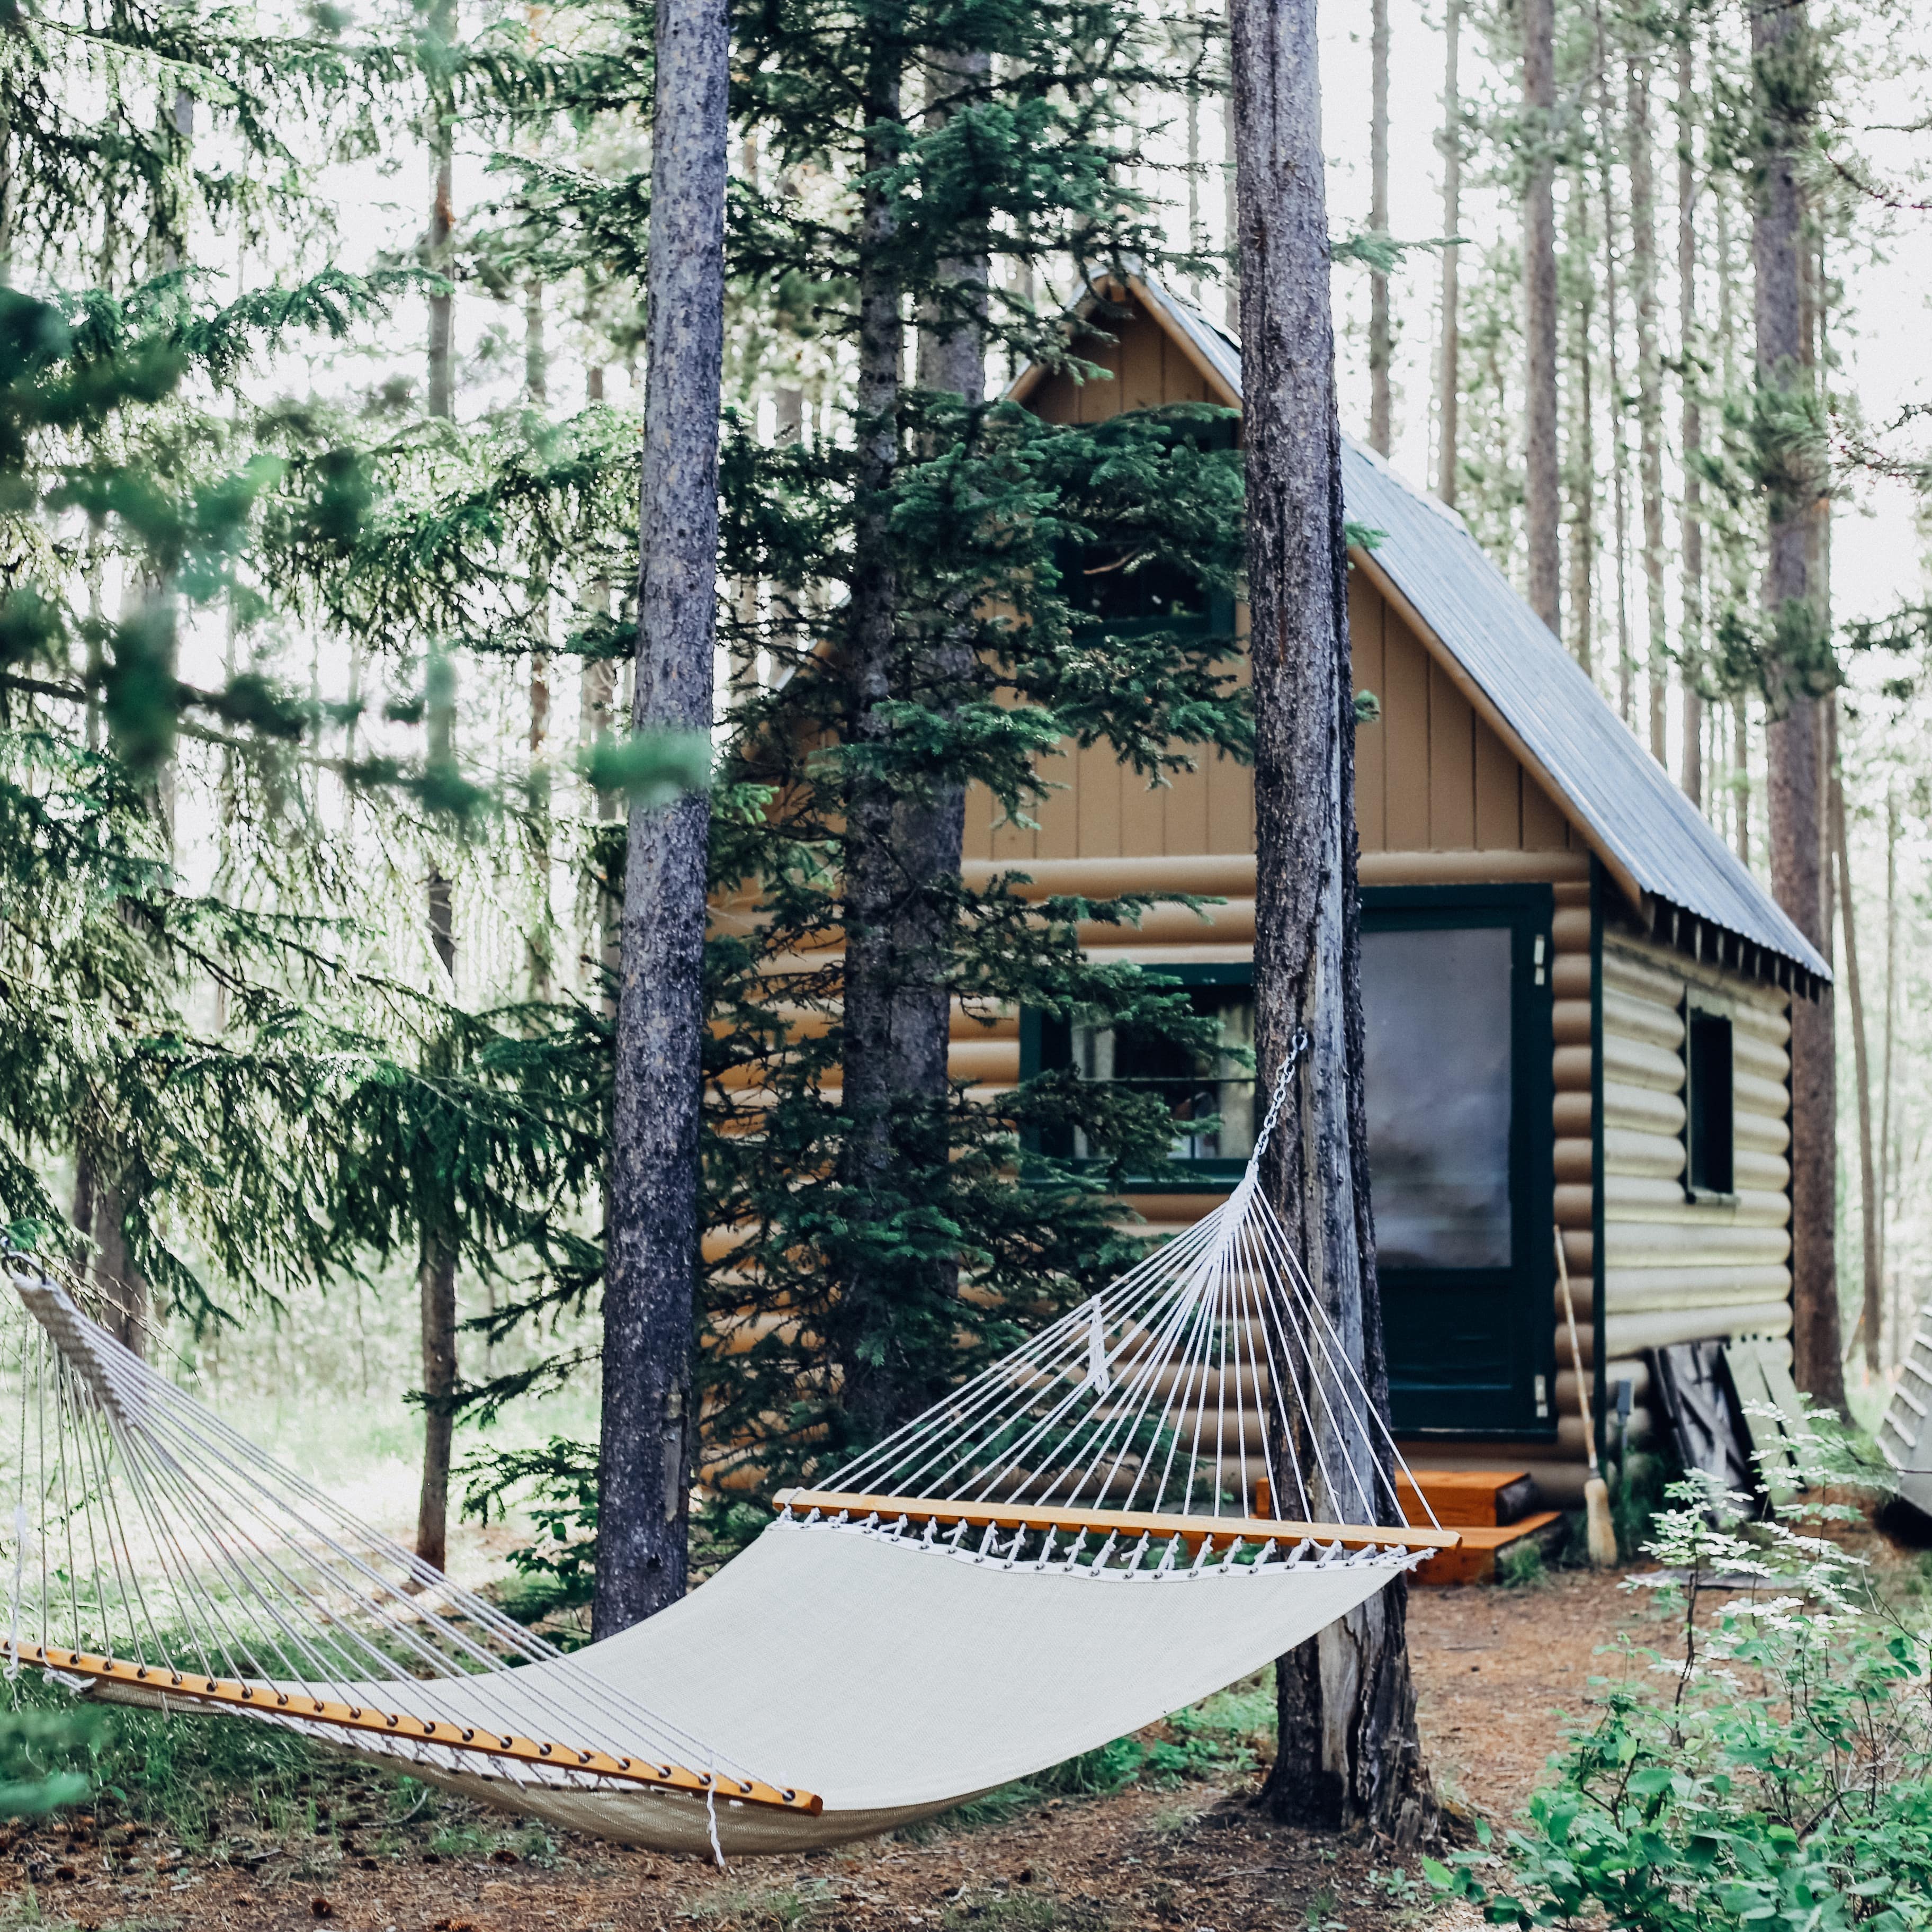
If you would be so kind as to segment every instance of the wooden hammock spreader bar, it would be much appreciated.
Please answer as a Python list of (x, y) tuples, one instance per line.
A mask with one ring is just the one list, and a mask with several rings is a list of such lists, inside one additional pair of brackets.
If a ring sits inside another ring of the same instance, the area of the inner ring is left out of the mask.
[(1461, 1536), (1453, 1530), (1304, 1522), (1268, 1519), (1060, 1508), (986, 1502), (958, 1502), (886, 1495), (796, 1490), (778, 1492), (774, 1502), (797, 1515), (815, 1510), (830, 1516), (844, 1514), (861, 1520), (874, 1515), (888, 1523), (902, 1517), (914, 1523), (1074, 1532), (1086, 1531), (1136, 1538), (1144, 1534), (1163, 1541), (1178, 1537), (1191, 1552), (1202, 1544), (1319, 1542), (1353, 1549), (1451, 1550), (1460, 1546)]
[[(698, 1796), (713, 1790), (713, 1775), (674, 1763), (645, 1760), (511, 1736), (278, 1690), (272, 1685), (177, 1672), (166, 1666), (137, 1665), (109, 1656), (23, 1643), (18, 1648), (19, 1658), (100, 1682), (134, 1688), (151, 1694), (384, 1736)], [(818, 1816), (824, 1808), (820, 1796), (719, 1774), (715, 1780), (716, 1796), (728, 1801)], [(11, 1654), (14, 1646), (0, 1640), (0, 1649)]]

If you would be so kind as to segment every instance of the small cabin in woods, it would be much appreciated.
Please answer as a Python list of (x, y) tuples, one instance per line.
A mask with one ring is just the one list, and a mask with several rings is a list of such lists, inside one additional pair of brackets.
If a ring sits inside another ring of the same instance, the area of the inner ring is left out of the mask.
[[(1790, 1010), (1829, 980), (1828, 967), (1650, 756), (1450, 511), (1352, 442), (1343, 452), (1346, 514), (1381, 540), (1352, 550), (1348, 601), (1355, 688), (1376, 694), (1381, 714), (1356, 740), (1371, 1171), (1394, 1415), (1402, 1451), (1418, 1471), (1528, 1469), (1550, 1505), (1581, 1498), (1585, 1440), (1555, 1261), (1560, 1228), (1596, 1417), (1619, 1381), (1632, 1384), (1631, 1443), (1655, 1426), (1646, 1351), (1700, 1338), (1763, 1339), (1790, 1358)], [(988, 795), (969, 799), (965, 850), (968, 877), (1018, 867), (1040, 892), (1178, 890), (1223, 898), (1216, 907), (1157, 908), (1138, 928), (1096, 926), (1090, 941), (1174, 976), (1234, 1048), (1251, 1043), (1256, 864), (1252, 772), (1220, 756), (1155, 789), (1102, 748), (1066, 751), (1034, 830), (1007, 825)], [(1092, 1078), (1162, 1082), (1183, 1126), (1169, 1162), (1126, 1198), (1148, 1223), (1179, 1231), (1231, 1189), (1252, 1142), (1253, 1078), (1233, 1056), (1214, 1063), (1022, 1012), (992, 1034), (964, 1017), (956, 1022), (955, 1075), (992, 1082), (1072, 1062)], [(1239, 346), (1205, 317), (1148, 278), (1112, 287), (1083, 352), (1111, 381), (1030, 368), (1010, 393), (1049, 420), (1082, 422), (1185, 400), (1240, 406)], [(1189, 1136), (1189, 1116), (1219, 1126)]]

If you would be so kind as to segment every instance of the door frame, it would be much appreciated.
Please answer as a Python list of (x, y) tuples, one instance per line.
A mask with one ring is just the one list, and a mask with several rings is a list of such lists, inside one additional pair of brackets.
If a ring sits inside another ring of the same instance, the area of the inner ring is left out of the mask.
[[(1364, 932), (1504, 927), (1511, 932), (1510, 1319), (1507, 1414), (1457, 1415), (1453, 1391), (1442, 1392), (1419, 1414), (1396, 1415), (1395, 1427), (1403, 1437), (1550, 1441), (1556, 1434), (1555, 1321), (1553, 1064), (1553, 890), (1547, 883), (1363, 887), (1360, 892)], [(1390, 1388), (1391, 1407), (1400, 1400), (1400, 1391)]]

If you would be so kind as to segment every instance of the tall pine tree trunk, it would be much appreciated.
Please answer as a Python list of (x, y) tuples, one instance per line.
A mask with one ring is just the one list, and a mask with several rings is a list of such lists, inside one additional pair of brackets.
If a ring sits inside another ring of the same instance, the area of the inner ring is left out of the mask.
[(1669, 671), (1664, 544), (1661, 364), (1658, 326), (1658, 268), (1655, 237), (1653, 133), (1651, 118), (1651, 50), (1646, 44), (1630, 55), (1626, 62), (1626, 162), (1630, 189), (1633, 296), (1637, 352), (1639, 445), (1643, 570), (1646, 594), (1646, 662), (1649, 746), (1653, 755), (1662, 764), (1666, 758)]
[[(446, 1568), (448, 1495), (452, 1458), (454, 1416), (450, 1404), (457, 1384), (457, 1243), (444, 1203), (424, 1202), (419, 1232), (418, 1287), (424, 1438), (415, 1549), (422, 1560), (440, 1570)], [(426, 406), (431, 417), (448, 420), (454, 416), (454, 292), (448, 280), (453, 271), (453, 106), (440, 91), (431, 98), (430, 129), (432, 196), (428, 233), (428, 266), (445, 284), (429, 296)], [(446, 770), (454, 760), (453, 669), (445, 660), (431, 658), (426, 716), (430, 765)], [(456, 956), (452, 884), (433, 858), (425, 887), (426, 916), (432, 946), (453, 989)], [(430, 32), (447, 43), (456, 32), (455, 8), (442, 0), (430, 13)]]
[[(1385, 1413), (1386, 1388), (1366, 1168), (1353, 790), (1353, 712), (1314, 0), (1233, 0), (1231, 17), (1239, 162), (1250, 616), (1256, 723), (1258, 1040), (1263, 1078), (1271, 1079), (1298, 1030), (1310, 1040), (1266, 1183), (1346, 1348)], [(1435, 1798), (1421, 1759), (1406, 1643), (1406, 1584), (1400, 1580), (1277, 1664), (1280, 1748), (1265, 1795), (1278, 1818), (1332, 1828), (1363, 1824), (1406, 1846), (1434, 1829)], [(1310, 1426), (1334, 1427), (1326, 1466), (1387, 1467), (1378, 1443), (1316, 1418)], [(1324, 1506), (1346, 1512), (1350, 1499), (1336, 1494)]]
[[(1780, 415), (1804, 398), (1808, 380), (1801, 260), (1802, 204), (1797, 160), (1808, 136), (1811, 112), (1801, 76), (1810, 31), (1804, 0), (1752, 14), (1754, 106), (1761, 160), (1753, 218), (1756, 378)], [(1800, 1388), (1840, 1411), (1844, 1398), (1834, 1244), (1836, 1193), (1836, 1079), (1832, 995), (1826, 990), (1815, 1000), (1792, 1000), (1791, 1041), (1792, 1250), (1795, 1374)], [(1825, 790), (1822, 703), (1808, 686), (1808, 664), (1774, 656), (1766, 680), (1778, 704), (1766, 730), (1772, 883), (1777, 900), (1821, 954), (1830, 948), (1823, 864)], [(1777, 636), (1807, 648), (1820, 623), (1811, 568), (1820, 487), (1807, 454), (1766, 451), (1768, 542), (1761, 599)]]
[(1599, 137), (1601, 154), (1600, 191), (1604, 230), (1604, 330), (1610, 416), (1613, 511), (1612, 541), (1618, 652), (1617, 689), (1619, 716), (1628, 725), (1634, 722), (1634, 662), (1631, 652), (1628, 574), (1628, 454), (1624, 404), (1620, 369), (1620, 314), (1613, 157), (1616, 145), (1608, 92), (1607, 51), (1599, 31), (1594, 52)]
[[(1888, 788), (1886, 802), (1886, 974), (1880, 1082), (1881, 1091), (1879, 1143), (1879, 1274), (1882, 1282), (1890, 1284), (1892, 1270), (1888, 1240), (1888, 1221), (1898, 1171), (1894, 1141), (1893, 1078), (1897, 1016), (1896, 984), (1898, 923), (1897, 898), (1898, 848), (1900, 834), (1899, 804), (1896, 791)], [(1892, 1294), (1892, 1343), (1890, 1360), (1900, 1361), (1904, 1355), (1904, 1312), (1894, 1288)]]
[(1523, 207), (1526, 345), (1525, 520), (1528, 602), (1552, 631), (1561, 633), (1560, 544), (1561, 502), (1558, 434), (1558, 309), (1554, 196), (1554, 121), (1556, 105), (1553, 0), (1522, 0), (1522, 76), (1525, 137), (1530, 150)]
[(1437, 494), (1445, 506), (1455, 506), (1458, 485), (1460, 356), (1459, 268), (1460, 249), (1454, 244), (1460, 226), (1462, 137), (1459, 70), (1461, 0), (1445, 0), (1444, 116), (1441, 143), (1443, 160), (1444, 246), (1441, 267), (1441, 346), (1438, 368), (1438, 431)]
[[(900, 1247), (892, 1221), (910, 1178), (943, 1172), (949, 1141), (947, 1060), (951, 998), (946, 946), (963, 832), (964, 790), (937, 773), (923, 784), (857, 766), (850, 784), (844, 909), (843, 1137), (839, 1172), (860, 1240), (845, 1267), (835, 1344), (847, 1413), (860, 1440), (873, 1438), (922, 1406), (934, 1394), (898, 1337), (932, 1316), (957, 1289), (957, 1259)], [(857, 745), (886, 748), (895, 729), (891, 706), (907, 700), (945, 716), (971, 668), (964, 610), (907, 650), (900, 642), (899, 588), (886, 518), (898, 465), (904, 327), (892, 208), (881, 192), (870, 190), (865, 208), (860, 287), (856, 551), (848, 633), (848, 726)], [(922, 313), (917, 371), (921, 386), (978, 403), (985, 394), (981, 314), (988, 273), (984, 260), (962, 258), (941, 266), (954, 300), (937, 297)], [(986, 56), (964, 51), (932, 58), (927, 124), (943, 123), (958, 95), (984, 83)], [(902, 116), (902, 75), (883, 52), (868, 78), (868, 115), (882, 136)]]
[(1565, 304), (1570, 380), (1570, 425), (1565, 453), (1564, 475), (1568, 498), (1568, 602), (1572, 656), (1588, 674), (1594, 676), (1597, 480), (1594, 435), (1594, 320), (1595, 279), (1587, 177), (1580, 169), (1574, 178), (1567, 208), (1569, 229), (1569, 298)]
[[(1378, 236), (1389, 233), (1388, 124), (1390, 40), (1389, 0), (1370, 0), (1371, 81), (1371, 203), (1368, 225)], [(1368, 361), (1370, 386), (1370, 446), (1383, 457), (1390, 454), (1392, 433), (1390, 382), (1392, 341), (1388, 274), (1379, 269), (1371, 269)]]
[(1677, 252), (1679, 314), (1680, 454), (1684, 478), (1682, 519), (1680, 669), (1682, 695), (1682, 789), (1696, 806), (1704, 805), (1704, 706), (1702, 692), (1704, 597), (1701, 477), (1697, 469), (1702, 448), (1701, 388), (1702, 379), (1696, 316), (1696, 266), (1695, 140), (1697, 112), (1694, 40), (1686, 23), (1678, 46), (1676, 110), (1678, 137)]
[(1843, 939), (1845, 992), (1849, 1004), (1854, 1055), (1854, 1072), (1858, 1126), (1861, 1196), (1862, 1282), (1861, 1315), (1865, 1366), (1870, 1378), (1880, 1372), (1883, 1318), (1878, 1174), (1875, 1148), (1866, 1010), (1861, 977), (1841, 760), (1834, 756), (1830, 778), (1831, 836), (1835, 860), (1840, 926)]
[[(594, 1630), (608, 1636), (680, 1599), (687, 1585), (688, 1502), (695, 1436), (692, 1378), (697, 1277), (700, 1252), (700, 1079), (709, 802), (700, 793), (662, 808), (633, 804), (629, 818), (620, 946), (608, 1225)], [(634, 716), (635, 730), (708, 732), (712, 720), (718, 516), (718, 475), (723, 345), (729, 40), (724, 0), (658, 0)]]

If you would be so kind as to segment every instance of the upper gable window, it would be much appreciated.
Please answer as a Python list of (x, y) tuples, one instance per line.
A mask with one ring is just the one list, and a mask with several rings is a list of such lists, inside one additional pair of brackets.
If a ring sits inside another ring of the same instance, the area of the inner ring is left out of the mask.
[(1684, 1004), (1684, 1102), (1685, 1188), (1690, 1198), (1730, 1196), (1734, 1191), (1734, 1139), (1733, 1024), (1730, 1016), (1695, 1004), (1688, 995)]

